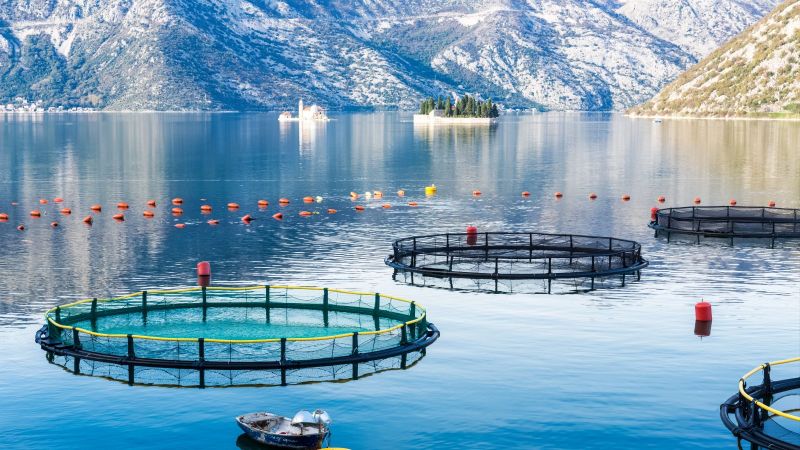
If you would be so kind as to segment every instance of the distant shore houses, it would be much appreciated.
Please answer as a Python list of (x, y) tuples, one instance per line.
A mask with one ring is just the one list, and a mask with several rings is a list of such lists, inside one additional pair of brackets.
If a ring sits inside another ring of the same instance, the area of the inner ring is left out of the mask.
[(284, 121), (328, 121), (330, 120), (326, 114), (325, 109), (316, 104), (309, 106), (304, 106), (302, 99), (298, 103), (298, 115), (294, 118), (290, 111), (285, 111), (280, 114), (278, 120), (283, 122)]

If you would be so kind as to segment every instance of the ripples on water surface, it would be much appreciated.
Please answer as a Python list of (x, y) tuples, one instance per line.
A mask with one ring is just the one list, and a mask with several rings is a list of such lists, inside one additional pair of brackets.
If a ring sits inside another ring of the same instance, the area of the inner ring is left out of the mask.
[[(232, 417), (245, 411), (268, 410), (289, 414), (300, 408), (326, 408), (335, 418), (333, 444), (355, 448), (737, 448), (718, 418), (718, 405), (734, 392), (738, 378), (757, 363), (800, 354), (800, 245), (790, 245), (773, 250), (756, 245), (669, 243), (654, 239), (646, 224), (656, 196), (666, 195), (666, 206), (688, 205), (696, 195), (706, 204), (764, 204), (773, 199), (781, 206), (800, 208), (800, 124), (784, 122), (669, 121), (659, 124), (612, 115), (557, 114), (506, 116), (496, 128), (414, 128), (407, 113), (342, 114), (326, 125), (278, 124), (274, 114), (118, 114), (0, 117), (0, 211), (11, 214), (9, 223), (0, 223), (0, 430), (0, 447), (35, 448), (50, 444), (65, 448), (110, 445), (143, 448), (234, 447), (239, 434)], [(75, 299), (194, 284), (194, 264), (210, 259), (216, 282), (306, 284), (385, 292), (415, 300), (428, 307), (430, 318), (442, 331), (442, 337), (417, 366), (340, 384), (328, 383), (281, 388), (181, 389), (135, 386), (70, 374), (49, 364), (32, 339), (46, 308)], [(394, 283), (383, 261), (394, 238), (415, 234), (463, 230), (468, 223), (487, 231), (536, 231), (610, 235), (638, 240), (651, 264), (640, 281), (623, 288), (568, 295), (496, 295), (423, 288)], [(711, 337), (694, 337), (693, 304), (702, 298), (715, 304)], [(355, 213), (349, 191), (383, 190), (384, 199), (357, 202), (369, 206), (364, 213)], [(102, 203), (105, 210), (90, 229), (80, 222), (92, 203)], [(73, 216), (61, 217), (55, 204), (39, 205), (38, 198), (63, 197)], [(132, 205), (123, 224), (109, 219), (118, 200)], [(185, 214), (178, 219), (168, 214), (170, 198), (183, 197)], [(142, 218), (145, 201), (158, 199), (156, 219)], [(435, 182), (440, 194), (426, 200), (422, 187)], [(302, 204), (305, 195), (325, 197), (321, 204)], [(800, 376), (797, 368), (786, 367), (776, 377)], [(33, 221), (26, 213), (40, 206), (45, 216)], [(247, 212), (258, 218), (247, 227), (238, 219)], [(243, 206), (237, 213), (223, 208), (231, 200)], [(215, 206), (211, 215), (199, 214), (203, 202)], [(255, 208), (261, 197), (271, 201), (266, 211)], [(287, 208), (276, 206), (280, 196), (294, 200)], [(281, 223), (270, 218), (279, 209), (287, 216)], [(307, 218), (297, 216), (302, 209), (321, 213)], [(210, 217), (221, 220), (216, 228), (205, 223)], [(408, 192), (403, 200), (394, 193), (402, 187)]]

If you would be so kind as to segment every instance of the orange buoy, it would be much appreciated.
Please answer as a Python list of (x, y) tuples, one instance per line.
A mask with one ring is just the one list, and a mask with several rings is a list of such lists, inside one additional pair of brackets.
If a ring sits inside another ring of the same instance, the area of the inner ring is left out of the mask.
[(328, 214), (334, 214), (338, 212), (336, 209), (330, 208), (327, 210)]
[(0, 221), (7, 221), (9, 218), (8, 214), (4, 213), (0, 213)]
[(365, 210), (365, 207), (361, 205), (356, 205), (355, 208), (355, 210), (360, 212)]
[(729, 202), (730, 205), (732, 206), (736, 206), (737, 202), (735, 199), (731, 199)]
[(251, 215), (249, 214), (247, 214), (241, 218), (242, 222), (246, 223), (250, 223), (253, 219)]
[(410, 201), (412, 202), (408, 202), (408, 205), (412, 207), (416, 207), (418, 206), (418, 202), (414, 201)]
[(401, 189), (397, 191), (397, 195), (401, 197), (405, 196), (405, 191), (402, 189)]
[(97, 204), (95, 204), (90, 207), (90, 209), (93, 211), (97, 212), (101, 212), (102, 208), (101, 205)]
[(524, 197), (529, 197), (531, 195), (529, 191), (523, 191), (521, 195)]
[(202, 213), (210, 213), (212, 210), (212, 206), (207, 204), (203, 204), (205, 205), (201, 205), (200, 209)]
[(93, 222), (93, 218), (90, 214), (89, 216), (84, 217), (83, 222), (84, 223), (88, 225), (91, 225)]
[(282, 220), (283, 218), (283, 214), (279, 212), (279, 213), (274, 214), (272, 217), (277, 220)]
[(55, 222), (51, 222), (51, 227), (56, 228), (54, 227), (58, 227), (59, 223), (58, 225), (58, 222), (54, 221)]
[(658, 208), (654, 207), (652, 207), (650, 211), (651, 213), (651, 222), (656, 222), (657, 220), (657, 216)]
[(473, 196), (480, 196), (482, 194), (481, 191), (477, 190), (474, 190), (472, 193)]
[(299, 214), (301, 216), (311, 216), (312, 214), (312, 212), (306, 211), (300, 211)]
[(627, 194), (625, 194), (620, 198), (624, 201), (629, 201), (631, 198), (631, 196)]
[(207, 221), (207, 223), (210, 225), (217, 225), (219, 224), (219, 220), (215, 219), (212, 219)]
[(173, 198), (172, 200), (172, 204), (175, 205), (180, 205), (183, 203), (183, 199), (181, 198)]
[(664, 203), (666, 199), (665, 196), (662, 195), (658, 197), (657, 200), (660, 203)]
[(769, 200), (768, 206), (770, 207), (774, 207), (776, 206), (776, 202), (772, 200), (770, 202)]
[(359, 198), (359, 194), (355, 192), (351, 191), (350, 194), (351, 199), (353, 199), (354, 200)]
[(25, 229), (25, 226), (21, 224), (17, 226), (17, 230), (22, 231), (26, 230)]
[(703, 302), (698, 302), (695, 306), (696, 321), (700, 321), (705, 322), (712, 321), (712, 311), (711, 304), (707, 302), (701, 301)]
[(556, 198), (560, 198), (559, 199), (563, 197), (563, 194), (560, 192), (555, 192), (555, 194), (554, 194)]
[(145, 210), (144, 212), (143, 210), (143, 216), (147, 218), (151, 218), (154, 217), (154, 212), (149, 210)]
[(384, 197), (382, 191), (374, 191), (373, 193), (373, 197), (377, 199)]
[(40, 199), (39, 202), (41, 204), (47, 204), (48, 202), (48, 200), (46, 199)]
[[(283, 206), (284, 206), (290, 203), (289, 199), (285, 198), (280, 198), (279, 200), (279, 204)], [(313, 202), (313, 199), (312, 200)]]
[(116, 214), (112, 216), (113, 219), (119, 221), (124, 221), (124, 214), (123, 214), (119, 213), (121, 214)]
[(183, 214), (183, 210), (181, 208), (175, 207), (171, 209), (172, 214), (175, 215), (179, 215)]
[(239, 209), (239, 205), (240, 204), (231, 202), (227, 204), (227, 208), (233, 210)]
[(177, 228), (181, 229), (185, 228), (185, 224), (183, 223), (176, 223), (174, 226)]
[(594, 200), (597, 198), (597, 194), (593, 192), (589, 194), (589, 199)]
[(61, 203), (63, 202), (63, 198), (59, 197), (57, 197), (53, 199), (53, 202), (56, 203)]
[(120, 209), (128, 209), (129, 207), (128, 203), (124, 202), (120, 202), (117, 204), (117, 208)]
[(156, 201), (154, 200), (148, 200), (147, 202), (147, 206), (152, 207), (156, 207)]
[(382, 208), (387, 209), (391, 208), (391, 205), (388, 203), (386, 203), (382, 205)]
[(66, 215), (70, 215), (71, 213), (71, 209), (69, 208), (62, 208), (60, 211), (61, 214)]
[[(314, 198), (310, 196), (307, 196), (303, 198), (303, 202), (306, 203), (312, 203), (314, 202)], [(288, 199), (287, 202), (288, 204)]]
[(41, 212), (38, 210), (32, 210), (29, 215), (36, 218), (41, 217)]
[(701, 202), (701, 198), (699, 197), (695, 197), (693, 201), (696, 204), (700, 204)]
[(266, 200), (261, 199), (263, 200), (258, 200), (257, 205), (258, 203), (258, 207), (263, 208), (268, 206), (269, 204), (270, 203)]

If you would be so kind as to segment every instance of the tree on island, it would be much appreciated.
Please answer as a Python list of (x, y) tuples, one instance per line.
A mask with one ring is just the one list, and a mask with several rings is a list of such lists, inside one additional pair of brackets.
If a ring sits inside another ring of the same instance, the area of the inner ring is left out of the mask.
[(489, 99), (485, 101), (479, 100), (473, 96), (465, 94), (453, 102), (450, 95), (439, 95), (435, 100), (432, 96), (420, 102), (420, 114), (426, 115), (435, 110), (443, 110), (444, 117), (465, 118), (495, 118), (499, 116), (499, 112), (497, 106)]

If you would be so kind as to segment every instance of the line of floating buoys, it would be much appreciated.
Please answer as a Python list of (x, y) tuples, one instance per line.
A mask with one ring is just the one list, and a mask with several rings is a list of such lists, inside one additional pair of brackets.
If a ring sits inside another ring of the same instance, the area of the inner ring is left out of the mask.
[(391, 208), (391, 205), (388, 203), (384, 203), (382, 206), (382, 208), (387, 209)]
[(179, 229), (181, 229), (185, 228), (185, 224), (183, 223), (176, 223), (174, 226)]
[(301, 216), (305, 216), (303, 217), (310, 216), (313, 214), (313, 213), (309, 211), (300, 211), (299, 214)]
[(769, 207), (774, 207), (776, 206), (776, 202), (772, 200), (770, 200), (768, 204)]
[(117, 204), (117, 208), (122, 210), (129, 209), (129, 207), (128, 203), (124, 202), (120, 202)]
[(156, 201), (151, 199), (147, 201), (147, 206), (152, 207), (156, 207)]
[(93, 211), (97, 212), (101, 212), (102, 208), (102, 206), (98, 204), (95, 204), (90, 207), (90, 209)]
[(82, 221), (84, 221), (82, 222), (88, 225), (91, 225), (93, 222), (93, 218), (90, 214), (89, 216), (84, 217)]
[(696, 204), (700, 204), (701, 202), (701, 198), (698, 196), (699, 197), (695, 197), (693, 201), (695, 205)]
[(365, 207), (361, 205), (356, 205), (355, 208), (355, 210), (360, 212), (365, 210)]
[(154, 212), (149, 210), (145, 210), (144, 212), (143, 210), (143, 216), (147, 218), (151, 218), (154, 217)]
[(267, 200), (261, 199), (262, 200), (258, 200), (257, 204), (259, 208), (264, 208), (268, 206), (269, 204), (269, 202)]
[(210, 213), (212, 210), (213, 209), (211, 205), (205, 204), (203, 205), (201, 205), (200, 209), (202, 213)]
[(522, 197), (529, 197), (531, 195), (529, 191), (524, 191), (521, 193)]
[(253, 219), (251, 215), (249, 214), (247, 214), (241, 218), (241, 221), (247, 224), (249, 224)]
[(59, 226), (59, 225), (57, 221), (53, 221), (52, 223), (51, 221), (51, 227), (53, 227), (54, 228)]
[(172, 204), (175, 205), (180, 205), (183, 203), (183, 199), (181, 198), (173, 198), (172, 200)]
[(212, 219), (207, 221), (207, 223), (210, 225), (217, 225), (219, 224), (219, 220), (215, 219)]
[(61, 203), (63, 202), (63, 198), (59, 197), (55, 197), (53, 200), (54, 203)]
[(661, 195), (657, 198), (657, 201), (660, 203), (664, 203), (666, 200), (665, 196)]
[(34, 210), (30, 211), (30, 216), (31, 216), (36, 218), (41, 217), (41, 212), (38, 210)]
[(559, 199), (563, 197), (563, 193), (562, 193), (558, 191), (557, 192), (556, 191), (554, 195), (555, 197), (555, 198)]
[(405, 195), (405, 190), (401, 189), (397, 191), (397, 195), (400, 197), (406, 196)]
[(289, 199), (285, 198), (280, 198), (279, 200), (279, 204), (282, 206), (288, 205), (290, 203)]
[(17, 230), (22, 231), (26, 230), (25, 229), (25, 226), (21, 224), (17, 226)]
[(174, 215), (178, 216), (183, 214), (183, 209), (178, 207), (175, 207), (171, 209), (171, 213)]
[(418, 202), (414, 201), (410, 201), (409, 203), (408, 201), (408, 205), (412, 207), (416, 207), (418, 206)]
[(472, 193), (473, 196), (478, 196), (482, 195), (481, 191), (479, 190), (474, 190)]
[(589, 194), (589, 199), (594, 200), (597, 198), (597, 194), (593, 192)]
[(117, 221), (124, 221), (124, 214), (120, 213), (112, 216), (113, 219)]
[(61, 214), (66, 215), (70, 215), (71, 213), (71, 209), (69, 208), (62, 208), (60, 211)]
[(233, 210), (239, 209), (239, 207), (240, 207), (238, 203), (236, 203), (230, 202), (232, 203), (228, 203), (227, 206), (228, 209)]
[(47, 204), (48, 202), (48, 200), (46, 199), (40, 199), (39, 202), (41, 204)]
[(327, 212), (329, 213), (327, 214), (334, 214), (338, 212), (337, 210), (332, 208), (328, 208)]
[[(312, 203), (314, 202), (314, 198), (310, 196), (307, 196), (303, 198), (303, 202), (306, 203)], [(287, 202), (288, 204), (288, 199)]]
[(8, 214), (4, 213), (0, 213), (0, 221), (7, 221), (9, 218)]
[(631, 198), (631, 196), (627, 194), (623, 194), (621, 197), (622, 200), (625, 201), (629, 201)]
[(729, 202), (730, 206), (736, 206), (737, 202), (735, 199), (731, 199)]
[(280, 220), (284, 219), (283, 218), (283, 214), (279, 212), (277, 213), (272, 215), (273, 219)]

